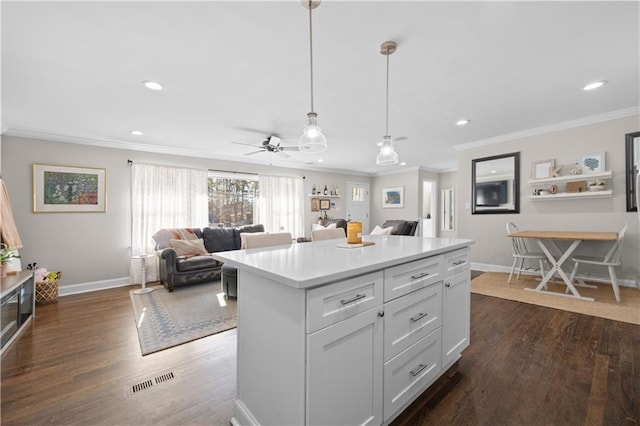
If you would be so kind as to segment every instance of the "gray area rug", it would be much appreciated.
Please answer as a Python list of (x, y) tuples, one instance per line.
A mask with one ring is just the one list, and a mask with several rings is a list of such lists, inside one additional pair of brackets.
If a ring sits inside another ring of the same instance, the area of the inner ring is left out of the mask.
[(193, 285), (175, 288), (173, 292), (169, 292), (163, 287), (152, 287), (156, 290), (146, 294), (136, 294), (130, 291), (135, 323), (137, 329), (142, 355), (145, 355), (234, 328), (236, 327), (236, 299), (232, 298), (224, 299), (220, 286), (220, 281)]

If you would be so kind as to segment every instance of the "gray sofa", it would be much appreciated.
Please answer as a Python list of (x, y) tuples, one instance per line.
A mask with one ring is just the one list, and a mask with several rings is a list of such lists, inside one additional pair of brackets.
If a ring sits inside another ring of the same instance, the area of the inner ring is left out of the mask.
[(240, 234), (244, 232), (264, 232), (264, 225), (250, 225), (238, 228), (171, 228), (161, 229), (152, 236), (156, 244), (156, 253), (159, 258), (160, 281), (170, 293), (176, 286), (188, 285), (219, 280), (223, 264), (208, 255), (200, 255), (178, 256), (176, 252), (171, 246), (170, 239), (203, 239), (205, 249), (210, 253), (240, 249), (241, 241)]
[(386, 220), (381, 227), (384, 228), (393, 227), (390, 235), (399, 235), (414, 236), (418, 225), (418, 221), (394, 220)]

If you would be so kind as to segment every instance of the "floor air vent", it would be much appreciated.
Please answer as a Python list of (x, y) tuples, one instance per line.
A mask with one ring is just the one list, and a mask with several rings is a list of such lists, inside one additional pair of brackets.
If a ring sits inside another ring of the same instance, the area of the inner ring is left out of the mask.
[(176, 377), (174, 372), (170, 372), (158, 376), (152, 379), (148, 379), (136, 384), (131, 387), (131, 393), (134, 394), (150, 388), (156, 385), (166, 382), (175, 378)]

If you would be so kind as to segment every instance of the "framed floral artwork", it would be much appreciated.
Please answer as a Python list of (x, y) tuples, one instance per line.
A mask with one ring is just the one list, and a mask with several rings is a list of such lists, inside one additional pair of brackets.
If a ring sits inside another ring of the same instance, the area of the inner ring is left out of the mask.
[(55, 165), (33, 163), (33, 212), (37, 213), (44, 212), (106, 212), (106, 169)]

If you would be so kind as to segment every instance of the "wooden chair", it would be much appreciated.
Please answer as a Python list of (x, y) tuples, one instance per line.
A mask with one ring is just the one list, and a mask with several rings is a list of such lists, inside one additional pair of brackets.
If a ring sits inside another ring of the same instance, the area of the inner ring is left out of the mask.
[(312, 241), (328, 240), (333, 239), (346, 238), (345, 230), (342, 228), (330, 228), (328, 229), (320, 229), (312, 231)]
[[(513, 274), (517, 269), (517, 279), (520, 279), (521, 273), (523, 270), (527, 270), (529, 268), (524, 268), (524, 264), (525, 260), (537, 260), (539, 264), (541, 277), (544, 278), (545, 273), (543, 265), (547, 262), (547, 258), (543, 252), (533, 252), (529, 251), (524, 238), (510, 237), (513, 248), (513, 253), (514, 261), (508, 280), (508, 285), (510, 282)], [(511, 222), (507, 222), (506, 227), (507, 235), (518, 232), (517, 226)]]
[[(608, 269), (610, 280), (614, 293), (617, 302), (620, 302), (620, 296), (619, 287), (615, 271), (615, 267), (621, 265), (621, 256), (625, 234), (628, 228), (628, 224), (627, 223), (619, 233), (616, 241), (607, 253), (604, 258), (600, 258), (591, 256), (574, 256), (572, 259), (575, 263), (573, 270), (570, 277), (571, 283), (576, 277), (578, 270), (580, 264), (584, 264), (602, 266), (606, 266)], [(585, 284), (582, 278), (577, 278), (577, 281), (584, 286)]]
[(254, 234), (247, 234), (245, 238), (246, 245), (246, 249), (251, 249), (275, 246), (282, 245), (288, 245), (292, 244), (292, 237), (291, 233), (284, 232), (282, 233), (276, 233)]

